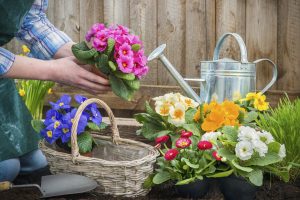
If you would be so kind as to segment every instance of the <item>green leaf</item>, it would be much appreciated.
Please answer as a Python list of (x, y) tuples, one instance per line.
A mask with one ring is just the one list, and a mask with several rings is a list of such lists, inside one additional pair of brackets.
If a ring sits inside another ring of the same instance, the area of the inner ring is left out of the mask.
[(142, 134), (146, 139), (153, 140), (157, 137), (158, 134), (156, 133), (160, 133), (161, 130), (162, 132), (162, 128), (155, 125), (156, 124), (148, 123), (144, 123), (144, 125), (142, 127), (141, 132)]
[(185, 115), (185, 117), (186, 123), (190, 124), (194, 122), (194, 118), (193, 120), (195, 114), (197, 111), (198, 110), (193, 108), (188, 110), (187, 111)]
[(235, 142), (237, 141), (237, 137), (238, 133), (237, 128), (230, 126), (225, 126), (222, 128), (222, 132), (228, 140)]
[(38, 133), (42, 132), (40, 131), (45, 128), (43, 121), (39, 120), (33, 120), (35, 119), (31, 120), (31, 124), (34, 130)]
[(94, 48), (90, 49), (84, 41), (81, 42), (71, 46), (72, 52), (76, 58), (80, 61), (84, 63), (93, 64), (93, 58), (97, 53), (97, 52)]
[(252, 112), (249, 112), (245, 114), (243, 123), (249, 123), (256, 120), (258, 116), (258, 113), (254, 111), (250, 111)]
[(160, 131), (156, 133), (156, 137), (159, 137), (167, 135), (173, 132), (169, 130), (162, 130), (164, 131)]
[(109, 74), (109, 79), (112, 90), (116, 95), (124, 99), (125, 100), (131, 100), (134, 94), (134, 90), (131, 89), (127, 86), (125, 84), (123, 80), (117, 77), (112, 74), (110, 76)]
[(102, 72), (107, 75), (110, 73), (110, 67), (108, 65), (108, 56), (104, 54), (101, 54), (99, 58), (98, 57), (98, 62), (96, 63), (96, 67)]
[(266, 171), (267, 171), (274, 174), (279, 177), (282, 178), (283, 181), (288, 182), (290, 179), (290, 170), (287, 168), (286, 168), (283, 170), (279, 170), (278, 168), (271, 166), (266, 166), (265, 169), (266, 167)]
[(116, 71), (117, 68), (115, 64), (113, 63), (115, 62), (109, 61), (108, 64), (110, 68), (113, 72)]
[(249, 172), (253, 171), (253, 169), (249, 167), (244, 167), (240, 165), (234, 160), (231, 161), (231, 162), (233, 166), (240, 170), (244, 171), (249, 173)]
[(145, 189), (149, 189), (154, 185), (152, 179), (153, 181), (154, 174), (150, 174), (152, 175), (149, 175), (147, 179), (144, 181), (143, 186)]
[(236, 158), (235, 154), (231, 152), (227, 149), (223, 148), (220, 148), (218, 151), (218, 155), (222, 157), (224, 157), (228, 160), (231, 161)]
[(244, 164), (246, 166), (265, 166), (278, 162), (282, 160), (277, 153), (272, 152), (268, 152), (264, 157), (261, 157), (257, 155), (253, 156), (250, 160), (245, 161)]
[(213, 174), (214, 175), (207, 175), (207, 177), (214, 178), (226, 177), (232, 174), (233, 173), (233, 169), (226, 171)]
[(137, 113), (139, 114), (135, 114), (134, 117), (138, 122), (143, 124), (146, 123), (150, 123), (162, 128), (163, 128), (163, 126), (160, 120), (158, 120), (152, 116), (147, 113)]
[(132, 82), (135, 78), (135, 75), (131, 73), (129, 73), (127, 74), (119, 71), (115, 71), (114, 73), (116, 77), (126, 80), (131, 80)]
[(263, 175), (262, 171), (257, 169), (257, 170), (252, 171), (249, 175), (250, 175), (249, 178), (250, 182), (257, 186), (262, 186), (263, 182)]
[(92, 148), (93, 140), (92, 135), (87, 132), (83, 132), (82, 134), (78, 135), (77, 139), (79, 150), (80, 153), (84, 153), (91, 152)]
[(268, 144), (268, 152), (271, 152), (278, 153), (280, 149), (281, 144), (277, 142), (272, 142)]
[(111, 38), (108, 38), (107, 43), (108, 44), (106, 49), (105, 52), (106, 55), (110, 56), (114, 47), (115, 43), (115, 40)]
[(100, 131), (99, 125), (98, 127), (95, 123), (89, 122), (87, 125), (91, 130), (96, 131)]
[(186, 158), (185, 158), (180, 159), (184, 162), (190, 167), (194, 169), (198, 169), (199, 168), (199, 164), (193, 164)]
[(193, 135), (198, 136), (200, 137), (200, 133), (199, 128), (195, 125), (197, 124), (192, 123), (194, 124), (183, 124), (182, 127), (183, 128), (188, 131), (194, 132), (193, 133)]
[(131, 47), (132, 50), (137, 52), (138, 51), (140, 50), (141, 46), (140, 44), (133, 44)]
[(189, 178), (184, 180), (179, 181), (174, 185), (183, 185), (188, 184), (195, 181), (195, 177), (191, 177), (193, 178)]
[(130, 87), (130, 88), (134, 90), (138, 90), (140, 87), (140, 83), (139, 79), (134, 79), (136, 80), (126, 80), (124, 81), (126, 85)]
[(108, 126), (109, 125), (104, 122), (101, 122), (100, 126), (99, 124), (99, 129), (102, 130), (106, 129)]
[(153, 178), (153, 183), (156, 184), (160, 184), (171, 179), (171, 176), (169, 172), (162, 171), (162, 172), (157, 173)]

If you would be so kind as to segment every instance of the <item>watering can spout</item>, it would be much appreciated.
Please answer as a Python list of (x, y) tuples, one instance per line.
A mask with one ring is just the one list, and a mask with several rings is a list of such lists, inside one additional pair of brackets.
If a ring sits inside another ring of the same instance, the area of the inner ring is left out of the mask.
[(201, 100), (199, 96), (195, 92), (187, 83), (184, 79), (179, 73), (176, 69), (164, 55), (163, 52), (166, 47), (166, 44), (163, 44), (158, 47), (149, 55), (147, 60), (150, 61), (156, 59), (154, 58), (158, 58), (163, 64), (168, 71), (177, 82), (187, 95), (189, 97), (193, 99), (199, 103), (201, 103)]

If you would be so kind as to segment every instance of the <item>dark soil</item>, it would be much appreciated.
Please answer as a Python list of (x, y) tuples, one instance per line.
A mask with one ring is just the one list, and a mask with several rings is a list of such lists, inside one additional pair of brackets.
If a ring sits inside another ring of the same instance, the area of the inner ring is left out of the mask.
[[(271, 183), (266, 179), (264, 186), (260, 187), (256, 194), (256, 200), (300, 200), (300, 181), (293, 184), (286, 183), (276, 180)], [(0, 200), (32, 200), (39, 199), (40, 193), (38, 189), (32, 188), (26, 189), (13, 189), (9, 191), (0, 192)], [(139, 197), (134, 199), (141, 200), (145, 200), (154, 199), (152, 200), (161, 199), (165, 199), (184, 200), (183, 198), (179, 198), (174, 189), (172, 185), (165, 184), (158, 187), (153, 188), (149, 194), (145, 197)], [(131, 198), (126, 198), (105, 196), (91, 192), (89, 193), (80, 194), (64, 196), (53, 198), (47, 198), (50, 200), (99, 200), (103, 199), (108, 200), (122, 200), (133, 199)], [(210, 200), (224, 200), (223, 196), (219, 190), (216, 182), (213, 182), (207, 195), (201, 199)], [(237, 200), (239, 199), (239, 194), (237, 194)]]

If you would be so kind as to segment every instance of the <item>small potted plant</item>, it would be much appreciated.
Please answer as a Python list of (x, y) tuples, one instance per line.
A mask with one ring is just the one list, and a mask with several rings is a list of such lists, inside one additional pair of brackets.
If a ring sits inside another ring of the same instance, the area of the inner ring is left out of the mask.
[[(77, 107), (73, 107), (71, 104), (72, 96), (65, 94), (59, 99), (55, 102), (50, 102), (51, 108), (46, 113), (46, 117), (44, 121), (38, 121), (36, 120), (32, 121), (33, 126), (41, 135), (49, 144), (54, 144), (62, 150), (67, 152), (71, 152), (71, 143), (70, 143), (73, 120), (77, 111)], [(107, 126), (102, 122), (102, 116), (96, 104), (90, 104), (81, 116), (78, 125), (77, 133), (78, 135), (77, 140), (80, 154), (91, 157), (92, 148), (96, 146), (96, 144), (90, 132), (93, 131), (99, 131)], [(74, 98), (77, 106), (84, 102), (87, 98), (83, 96), (79, 95), (75, 95)]]

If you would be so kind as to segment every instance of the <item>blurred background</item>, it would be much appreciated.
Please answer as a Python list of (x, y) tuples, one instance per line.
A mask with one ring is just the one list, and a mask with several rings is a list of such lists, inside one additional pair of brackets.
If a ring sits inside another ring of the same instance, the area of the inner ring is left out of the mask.
[[(260, 58), (268, 58), (272, 60), (278, 65), (279, 75), (278, 80), (267, 94), (272, 106), (277, 104), (278, 100), (286, 92), (292, 99), (300, 95), (300, 1), (296, 0), (49, 0), (48, 17), (53, 24), (61, 30), (65, 32), (76, 42), (83, 40), (86, 33), (92, 24), (99, 22), (110, 24), (121, 24), (127, 26), (143, 40), (147, 55), (160, 44), (167, 43), (165, 55), (184, 77), (199, 78), (199, 62), (205, 60), (212, 60), (213, 52), (216, 42), (220, 36), (226, 32), (235, 32), (241, 35), (245, 41), (248, 52), (248, 60), (253, 61)], [(144, 109), (144, 102), (152, 97), (180, 90), (175, 81), (158, 61), (149, 62), (150, 72), (142, 81), (143, 86), (137, 94), (132, 102), (125, 102), (111, 93), (99, 96), (115, 111), (116, 116), (130, 117), (134, 113)], [(261, 89), (270, 81), (272, 73), (270, 64), (265, 63), (257, 65), (257, 90)], [(239, 61), (239, 47), (231, 37), (223, 46), (221, 57), (228, 57)], [(85, 94), (85, 92), (57, 84), (54, 90), (54, 94), (50, 95), (47, 100), (55, 99), (63, 93), (76, 93)], [(8, 49), (15, 53), (20, 53), (21, 44), (14, 40), (7, 45)], [(194, 85), (196, 90), (200, 90), (198, 85)]]

